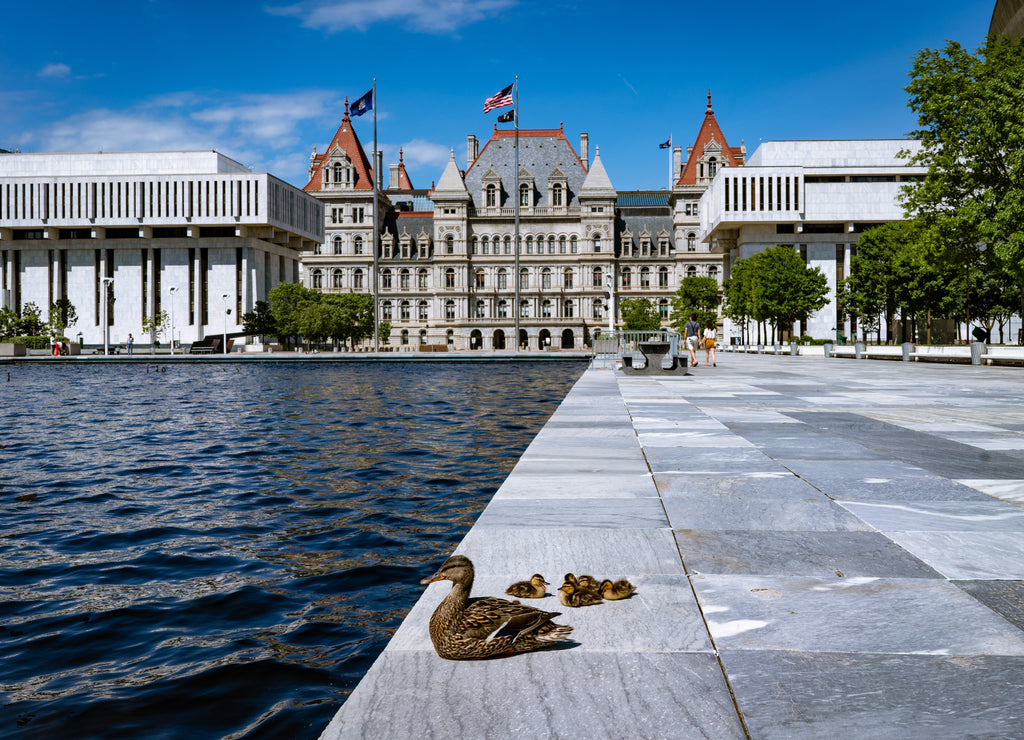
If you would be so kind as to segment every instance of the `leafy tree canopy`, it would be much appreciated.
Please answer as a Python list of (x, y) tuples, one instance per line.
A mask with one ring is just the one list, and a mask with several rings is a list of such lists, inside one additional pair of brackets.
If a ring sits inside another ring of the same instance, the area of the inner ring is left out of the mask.
[(623, 321), (623, 329), (629, 331), (658, 331), (661, 327), (661, 318), (657, 307), (650, 299), (638, 298), (632, 299), (623, 299), (620, 308)]
[(717, 280), (712, 277), (686, 277), (681, 280), (680, 286), (671, 300), (671, 325), (679, 334), (684, 334), (684, 328), (691, 314), (696, 314), (698, 322), (704, 327), (708, 322), (717, 321), (717, 308), (719, 304), (719, 286)]

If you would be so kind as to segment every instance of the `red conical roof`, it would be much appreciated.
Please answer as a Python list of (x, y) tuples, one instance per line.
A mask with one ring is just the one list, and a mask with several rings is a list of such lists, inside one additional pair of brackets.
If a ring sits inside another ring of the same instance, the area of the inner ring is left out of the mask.
[(741, 166), (744, 162), (744, 155), (741, 147), (729, 147), (726, 139), (715, 117), (711, 104), (711, 93), (709, 89), (707, 107), (705, 117), (678, 181), (676, 185), (697, 185), (697, 162), (701, 157), (706, 146), (713, 141), (721, 147), (723, 164), (727, 166)]
[(323, 189), (322, 170), (323, 162), (327, 159), (336, 146), (343, 149), (352, 162), (354, 173), (354, 190), (373, 190), (373, 169), (353, 128), (349, 115), (349, 104), (346, 96), (344, 114), (341, 124), (324, 153), (314, 155), (312, 161), (313, 169), (308, 183), (304, 186), (303, 191), (317, 191)]

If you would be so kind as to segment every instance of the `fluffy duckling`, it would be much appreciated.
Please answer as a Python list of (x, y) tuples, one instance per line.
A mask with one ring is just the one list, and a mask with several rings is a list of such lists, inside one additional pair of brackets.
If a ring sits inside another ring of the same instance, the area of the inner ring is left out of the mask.
[(454, 587), (436, 609), (430, 620), (429, 633), (436, 651), (440, 657), (451, 660), (484, 658), (543, 649), (568, 638), (574, 628), (552, 622), (560, 613), (546, 612), (520, 603), (492, 597), (470, 598), (475, 573), (471, 561), (463, 555), (454, 555), (446, 560), (435, 574), (420, 581), (424, 585), (444, 579), (451, 581)]
[(533, 574), (529, 581), (522, 581), (514, 583), (507, 588), (505, 593), (511, 596), (522, 598), (540, 599), (544, 597), (546, 593), (545, 586), (549, 585), (540, 574)]
[(572, 582), (566, 581), (558, 590), (558, 597), (561, 604), (567, 607), (580, 607), (601, 604), (602, 598), (599, 593), (578, 589)]
[(595, 593), (600, 593), (601, 582), (590, 575), (580, 575), (578, 581), (578, 588), (581, 590), (587, 591)]
[(628, 598), (635, 592), (635, 587), (627, 580), (622, 579), (614, 582), (610, 579), (606, 579), (600, 583), (600, 591), (604, 599), (609, 600), (616, 600)]

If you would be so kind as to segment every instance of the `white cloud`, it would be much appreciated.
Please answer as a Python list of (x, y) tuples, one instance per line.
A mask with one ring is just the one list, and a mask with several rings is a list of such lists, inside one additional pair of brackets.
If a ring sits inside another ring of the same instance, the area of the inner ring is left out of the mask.
[(439, 144), (419, 139), (415, 139), (401, 145), (404, 161), (408, 169), (417, 169), (427, 167), (433, 167), (438, 169), (438, 177), (440, 172), (447, 163), (450, 156), (450, 149)]
[(330, 33), (352, 29), (364, 31), (374, 24), (384, 22), (403, 22), (407, 30), (435, 34), (453, 33), (462, 27), (494, 16), (516, 4), (517, 0), (304, 0), (296, 4), (282, 7), (268, 7), (267, 11), (273, 14), (299, 17), (304, 27), (324, 30)]
[(38, 73), (38, 77), (51, 78), (62, 78), (70, 76), (71, 72), (71, 68), (67, 65), (62, 63), (54, 63), (44, 66)]

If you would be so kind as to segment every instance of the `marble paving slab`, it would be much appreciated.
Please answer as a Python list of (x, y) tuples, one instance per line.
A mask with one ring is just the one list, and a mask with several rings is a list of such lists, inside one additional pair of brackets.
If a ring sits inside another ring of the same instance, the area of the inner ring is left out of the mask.
[(646, 458), (651, 470), (657, 473), (673, 472), (677, 471), (697, 474), (732, 475), (750, 472), (771, 472), (780, 470), (781, 466), (759, 450), (751, 447), (718, 448), (714, 447), (696, 448), (664, 447), (651, 447), (644, 450)]
[(660, 500), (653, 496), (649, 498), (590, 497), (519, 499), (505, 497), (493, 499), (478, 518), (474, 526), (478, 527), (533, 528), (547, 527), (564, 528), (568, 526), (579, 528), (614, 529), (627, 528), (665, 528), (670, 525)]
[(320, 737), (325, 739), (360, 738), (556, 738), (741, 738), (745, 737), (715, 655), (676, 653), (585, 653), (572, 650), (521, 655), (501, 660), (499, 670), (495, 661), (443, 661), (430, 651), (409, 652), (385, 650)]
[(1024, 579), (1024, 536), (1019, 532), (1000, 532), (986, 531), (974, 532), (917, 531), (913, 532), (885, 532), (887, 536), (949, 579)]
[(781, 739), (818, 740), (822, 738), (899, 738), (903, 740), (962, 740), (966, 738), (1020, 738), (1024, 724), (1024, 658), (1013, 656), (930, 656), (723, 650), (720, 655), (751, 737), (766, 740)]
[(494, 527), (478, 528), (473, 527), (455, 550), (473, 560), (478, 575), (499, 575), (503, 577), (516, 573), (590, 573), (596, 576), (597, 572), (657, 575), (682, 574), (684, 570), (670, 529), (617, 529), (613, 537), (596, 530), (580, 528), (504, 529)]
[(848, 578), (865, 576), (888, 578), (942, 578), (939, 573), (880, 533), (874, 532), (808, 532), (732, 530), (721, 531), (701, 530), (677, 530), (675, 534), (688, 574), (715, 574), (832, 577), (841, 575)]
[(1024, 580), (994, 580), (962, 581), (953, 582), (959, 587), (990, 608), (1019, 629), (1024, 630)]
[(711, 494), (756, 499), (768, 499), (775, 498), (793, 500), (824, 500), (824, 496), (815, 488), (786, 470), (781, 470), (776, 475), (762, 476), (724, 476), (691, 474), (683, 475), (654, 474), (654, 481), (661, 496), (665, 497), (703, 495)]
[(926, 501), (893, 503), (881, 502), (846, 501), (840, 503), (863, 520), (878, 529), (887, 532), (945, 531), (960, 532), (1016, 532), (1024, 535), (1024, 507), (1001, 501)]
[(1024, 655), (1024, 633), (950, 583), (933, 579), (768, 577), (764, 576), (699, 575), (690, 577), (713, 639), (720, 650), (731, 649), (953, 655)]
[(1024, 479), (1008, 480), (978, 479), (963, 479), (957, 482), (993, 497), (1012, 502), (1024, 504)]
[[(626, 497), (656, 497), (657, 493), (649, 473), (638, 468), (635, 472), (602, 472), (592, 475), (586, 475), (576, 472), (546, 473), (540, 472), (526, 472), (518, 468), (506, 479), (495, 495), (494, 499), (527, 499), (597, 497), (621, 498)], [(532, 470), (543, 470), (538, 466)]]
[(847, 531), (870, 530), (870, 526), (837, 504), (820, 495), (816, 500), (757, 499), (713, 494), (696, 494), (685, 497), (664, 497), (663, 502), (673, 529), (700, 530), (732, 530)]

